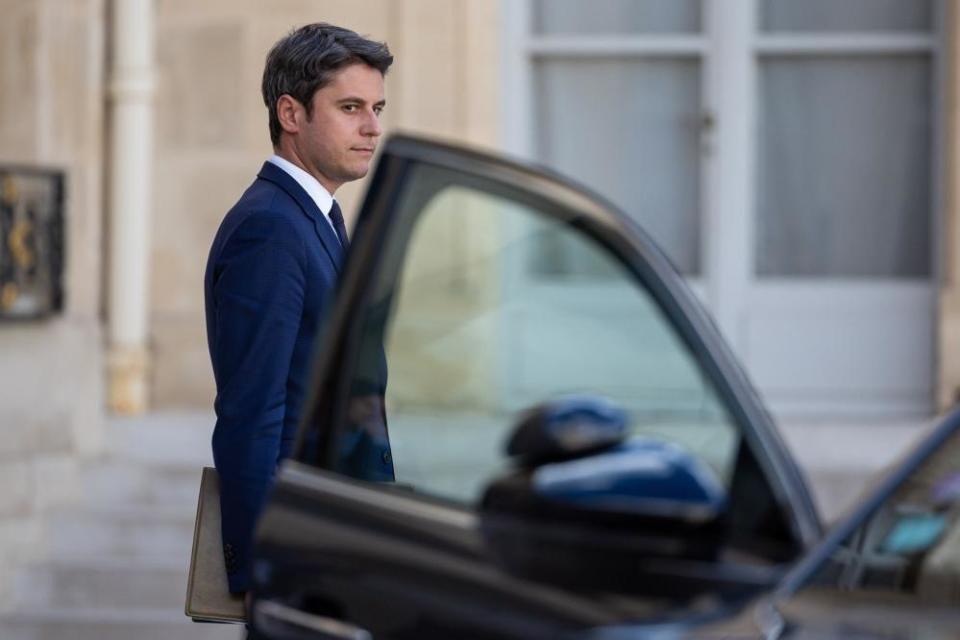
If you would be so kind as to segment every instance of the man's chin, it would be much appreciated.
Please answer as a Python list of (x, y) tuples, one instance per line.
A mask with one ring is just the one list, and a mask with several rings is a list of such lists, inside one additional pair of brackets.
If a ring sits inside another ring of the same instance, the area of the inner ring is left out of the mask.
[(337, 177), (339, 184), (344, 184), (364, 178), (369, 173), (371, 162), (357, 163), (350, 165), (340, 165)]
[(357, 167), (353, 169), (350, 173), (349, 180), (357, 180), (363, 178), (368, 174), (370, 167), (369, 163), (361, 167)]

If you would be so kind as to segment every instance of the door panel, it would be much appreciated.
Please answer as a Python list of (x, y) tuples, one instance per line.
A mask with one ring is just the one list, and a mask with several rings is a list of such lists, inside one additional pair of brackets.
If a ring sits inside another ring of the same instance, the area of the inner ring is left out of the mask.
[(680, 33), (700, 31), (702, 18), (702, 0), (596, 0), (589, 4), (574, 0), (534, 0), (532, 8), (535, 32), (552, 35), (575, 34)]
[(515, 579), (496, 568), (485, 554), (474, 515), (464, 508), (387, 488), (360, 484), (292, 462), (285, 467), (258, 532), (257, 599), (286, 605), (300, 611), (348, 623), (378, 638), (420, 640), (432, 638), (504, 639), (572, 637), (573, 631), (610, 624), (622, 618), (651, 613), (651, 602), (627, 599), (605, 604), (589, 594), (578, 594), (529, 581)]
[(932, 318), (918, 310), (934, 309), (935, 298), (931, 286), (923, 283), (809, 283), (781, 282), (757, 285), (751, 293), (750, 306), (754, 311), (744, 328), (747, 338), (744, 356), (758, 380), (765, 398), (787, 413), (800, 414), (815, 407), (832, 415), (875, 415), (922, 414), (931, 403), (933, 345), (931, 340)]
[[(700, 153), (701, 115), (701, 64), (697, 58), (664, 57), (651, 60), (542, 60), (534, 66), (539, 117), (536, 122), (537, 157), (597, 190), (629, 214), (651, 234), (683, 274), (693, 277), (701, 276)], [(589, 273), (589, 269), (570, 261), (578, 252), (547, 246), (540, 267), (555, 273)]]
[(936, 54), (931, 48), (903, 51), (832, 51), (829, 44), (794, 32), (824, 33), (841, 27), (849, 32), (935, 33), (936, 23), (932, 2), (831, 4), (829, 12), (805, 3), (763, 2), (761, 32), (782, 41), (779, 50), (758, 55), (758, 106), (755, 235), (753, 262), (743, 301), (739, 339), (744, 359), (775, 410), (783, 414), (848, 415), (922, 415), (931, 411), (934, 362), (934, 205)]
[(759, 277), (840, 278), (927, 278), (931, 270), (930, 232), (932, 143), (930, 106), (932, 77), (929, 57), (921, 54), (888, 59), (823, 56), (807, 59), (765, 57), (761, 62), (760, 83), (761, 98), (760, 111), (756, 271)]
[(897, 0), (847, 0), (840, 2), (829, 0), (806, 0), (802, 4), (789, 0), (759, 0), (760, 22), (765, 30), (778, 31), (836, 31), (849, 33), (856, 31), (929, 31), (934, 25), (934, 8), (931, 0), (914, 0), (908, 3)]

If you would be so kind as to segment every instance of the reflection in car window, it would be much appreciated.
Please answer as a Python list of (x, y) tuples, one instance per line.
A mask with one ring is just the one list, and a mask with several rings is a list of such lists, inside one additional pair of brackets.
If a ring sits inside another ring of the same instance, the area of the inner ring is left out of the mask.
[[(697, 363), (642, 285), (601, 247), (572, 225), (552, 218), (526, 205), (466, 187), (450, 186), (438, 190), (414, 183), (400, 204), (400, 215), (414, 221), (409, 237), (394, 233), (389, 239), (365, 330), (369, 345), (384, 345), (389, 372), (385, 408), (396, 480), (426, 493), (474, 505), (488, 481), (506, 468), (505, 442), (522, 411), (549, 399), (568, 394), (591, 394), (611, 399), (629, 412), (631, 434), (678, 444), (709, 464), (728, 487), (739, 444), (739, 436)], [(563, 240), (556, 243), (607, 275), (586, 280), (590, 286), (571, 287), (578, 275), (545, 279), (529, 272), (530, 258), (548, 236)], [(366, 375), (361, 365), (356, 377)]]
[(818, 591), (832, 588), (865, 593), (895, 593), (929, 604), (960, 604), (960, 431), (953, 433), (891, 496), (834, 554), (814, 578), (810, 586)]

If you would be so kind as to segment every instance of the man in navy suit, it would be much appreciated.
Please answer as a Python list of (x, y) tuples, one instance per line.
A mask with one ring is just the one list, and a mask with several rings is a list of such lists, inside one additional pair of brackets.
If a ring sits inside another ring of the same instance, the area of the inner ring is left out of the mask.
[[(384, 75), (394, 60), (385, 44), (370, 41), (347, 29), (320, 23), (300, 27), (274, 45), (267, 57), (262, 84), (274, 154), (221, 223), (209, 255), (204, 282), (208, 344), (217, 388), (213, 453), (221, 484), (222, 535), (230, 592), (243, 594), (250, 587), (249, 560), (254, 525), (279, 462), (289, 454), (308, 390), (315, 335), (321, 318), (329, 309), (348, 245), (343, 218), (333, 194), (342, 184), (365, 176), (381, 133), (379, 118), (384, 106)], [(388, 448), (379, 457), (379, 480), (394, 477)]]

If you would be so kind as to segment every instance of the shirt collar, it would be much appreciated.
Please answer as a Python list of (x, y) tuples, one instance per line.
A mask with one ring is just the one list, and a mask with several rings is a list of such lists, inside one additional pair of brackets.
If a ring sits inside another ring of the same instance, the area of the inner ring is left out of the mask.
[(283, 170), (288, 174), (302, 187), (315, 203), (325, 217), (328, 217), (334, 200), (333, 196), (327, 191), (317, 179), (301, 168), (278, 155), (274, 154), (269, 158), (269, 162), (277, 166)]

